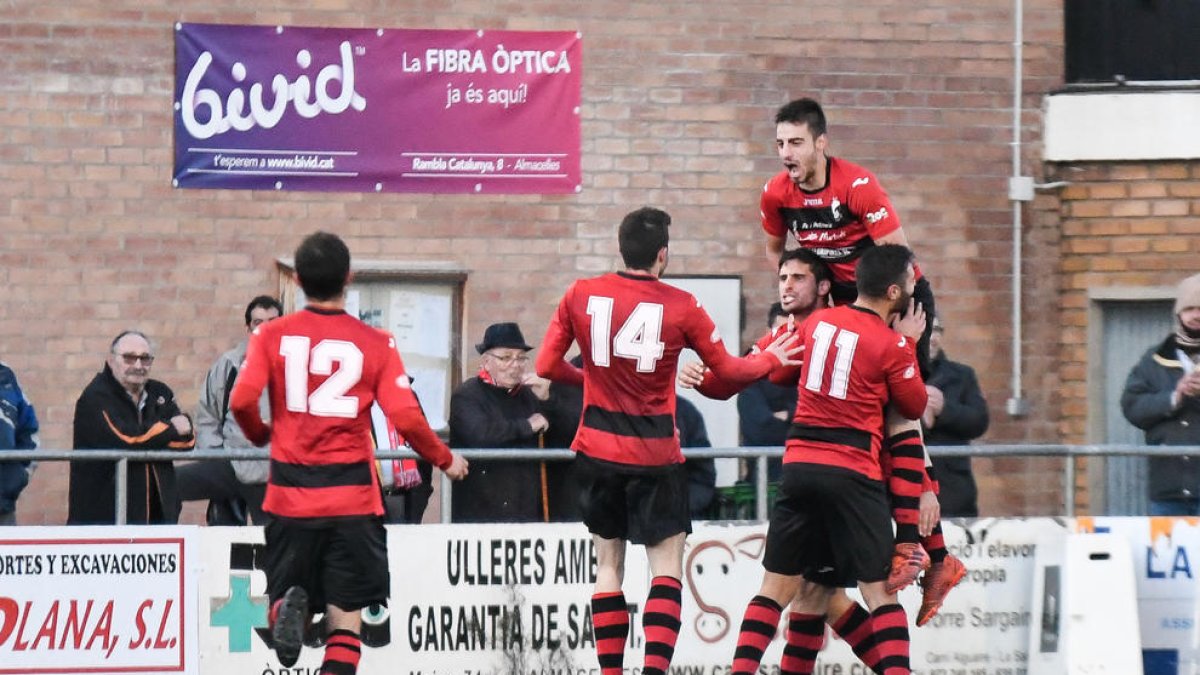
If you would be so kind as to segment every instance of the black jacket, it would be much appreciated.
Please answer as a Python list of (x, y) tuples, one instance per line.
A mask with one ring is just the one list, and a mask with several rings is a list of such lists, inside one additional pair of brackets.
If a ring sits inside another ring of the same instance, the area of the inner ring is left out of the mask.
[[(170, 388), (157, 380), (147, 380), (141, 413), (106, 364), (83, 391), (76, 403), (73, 426), (75, 449), (186, 450), (194, 447), (194, 434), (180, 435), (169, 420), (181, 413)], [(127, 522), (131, 524), (174, 523), (178, 521), (179, 507), (173, 464), (169, 462), (145, 462), (129, 461), (127, 476)], [(115, 463), (100, 461), (72, 461), (70, 469), (68, 524), (115, 524)]]
[[(935, 420), (933, 427), (925, 430), (926, 445), (965, 445), (986, 432), (989, 425), (989, 412), (972, 367), (947, 359), (944, 354), (931, 361), (927, 384), (942, 390), (945, 402), (942, 412)], [(939, 501), (944, 516), (978, 516), (977, 488), (972, 471), (970, 457), (946, 457), (933, 459), (935, 477), (940, 485)]]
[[(528, 388), (519, 388), (515, 394), (474, 377), (461, 384), (452, 394), (449, 421), (449, 445), (456, 449), (489, 448), (539, 448), (539, 440), (527, 418), (540, 411), (547, 419), (551, 429), (571, 424), (569, 411), (560, 411), (553, 397), (547, 402), (540, 401)], [(452, 488), (452, 518), (454, 522), (525, 522), (542, 521), (541, 463), (536, 461), (484, 460), (472, 459), (468, 476)]]
[[(1200, 400), (1193, 397), (1183, 397), (1179, 410), (1172, 410), (1170, 398), (1179, 380), (1185, 372), (1177, 352), (1178, 347), (1173, 334), (1157, 346), (1147, 351), (1128, 375), (1121, 399), (1122, 411), (1129, 422), (1145, 432), (1145, 440), (1148, 445), (1200, 445)], [(1152, 457), (1149, 461), (1149, 497), (1153, 500), (1179, 500), (1200, 498), (1200, 457)]]

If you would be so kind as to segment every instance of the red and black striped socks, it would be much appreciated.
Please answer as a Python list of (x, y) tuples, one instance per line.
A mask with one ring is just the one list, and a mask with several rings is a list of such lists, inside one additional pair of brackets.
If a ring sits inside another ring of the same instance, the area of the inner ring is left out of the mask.
[(933, 564), (938, 564), (944, 561), (948, 553), (940, 521), (929, 536), (921, 540), (922, 545), (928, 553)]
[(920, 500), (925, 475), (924, 446), (918, 429), (909, 429), (888, 437), (888, 451), (891, 455), (891, 470), (888, 479), (888, 490), (892, 498), (893, 517), (896, 523), (896, 543), (918, 543), (919, 539), (918, 527)]
[(883, 675), (910, 675), (910, 645), (906, 614), (900, 604), (889, 604), (879, 607), (871, 613), (870, 617), (876, 652), (879, 660), (875, 670)]
[(320, 671), (321, 675), (355, 675), (361, 656), (361, 642), (359, 634), (349, 630), (339, 629), (331, 632), (326, 641), (323, 661)]
[(783, 609), (777, 602), (765, 596), (754, 596), (746, 609), (740, 629), (732, 670), (733, 675), (754, 675), (758, 669), (766, 649), (774, 637)]
[(603, 675), (622, 675), (625, 644), (629, 633), (629, 612), (625, 597), (621, 591), (613, 593), (599, 593), (592, 596), (592, 616), (598, 661)]
[(662, 675), (666, 673), (671, 662), (681, 626), (681, 609), (682, 585), (680, 580), (669, 576), (656, 576), (652, 580), (643, 617), (646, 644), (643, 673), (647, 675)]
[(847, 643), (858, 658), (873, 671), (878, 673), (878, 655), (875, 649), (874, 634), (872, 630), (870, 613), (858, 603), (854, 602), (844, 613), (830, 624), (833, 632)]
[(824, 616), (791, 612), (786, 633), (786, 642), (781, 659), (780, 670), (781, 675), (811, 675), (815, 666), (815, 661), (824, 641), (825, 627)]

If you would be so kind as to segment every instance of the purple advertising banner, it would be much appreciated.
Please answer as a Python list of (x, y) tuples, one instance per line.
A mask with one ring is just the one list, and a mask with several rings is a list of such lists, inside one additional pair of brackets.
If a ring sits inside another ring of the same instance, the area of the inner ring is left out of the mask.
[(580, 190), (580, 122), (582, 47), (579, 33), (561, 32), (319, 28), (198, 24), (176, 25), (175, 138), (174, 186), (200, 188), (446, 193), (568, 193)]

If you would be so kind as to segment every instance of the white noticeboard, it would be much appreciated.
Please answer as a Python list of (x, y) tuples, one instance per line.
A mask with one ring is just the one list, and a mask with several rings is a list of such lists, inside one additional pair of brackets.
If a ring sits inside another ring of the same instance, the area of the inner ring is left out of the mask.
[[(666, 283), (691, 293), (697, 298), (713, 320), (728, 350), (735, 355), (739, 355), (741, 327), (741, 279), (737, 277), (668, 277), (661, 280)], [(690, 389), (679, 388), (677, 394), (695, 404), (704, 417), (707, 432), (713, 447), (736, 447), (740, 445), (738, 412), (736, 396), (724, 401), (709, 399)], [(732, 485), (737, 479), (737, 459), (717, 459), (717, 486)], [(693, 350), (684, 350), (679, 359), (680, 365), (701, 360)]]

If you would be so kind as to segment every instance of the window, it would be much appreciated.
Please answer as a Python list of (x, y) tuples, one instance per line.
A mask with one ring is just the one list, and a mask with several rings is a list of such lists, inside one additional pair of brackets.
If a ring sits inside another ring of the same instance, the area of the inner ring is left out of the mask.
[(1104, 83), (1122, 81), (1158, 82), (1165, 81), (1200, 81), (1200, 49), (1196, 48), (1195, 36), (1200, 33), (1200, 2), (1159, 0), (1065, 0), (1066, 80), (1068, 84)]

